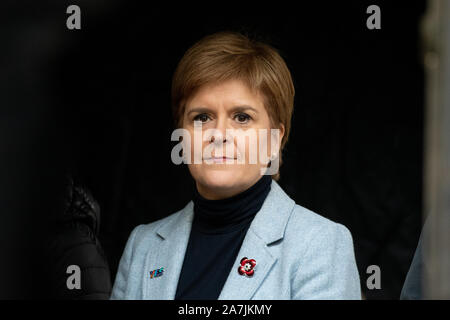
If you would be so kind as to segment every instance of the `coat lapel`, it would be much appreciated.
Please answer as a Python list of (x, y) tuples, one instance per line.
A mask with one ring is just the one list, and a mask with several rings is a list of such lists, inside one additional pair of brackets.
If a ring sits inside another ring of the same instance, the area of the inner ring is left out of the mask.
[[(276, 262), (277, 258), (271, 255), (263, 241), (249, 228), (236, 260), (222, 290), (218, 300), (249, 300), (263, 281), (273, 265)], [(254, 259), (256, 263), (254, 275), (250, 277), (238, 274), (238, 268), (243, 257), (247, 257), (249, 259)]]
[[(251, 299), (276, 262), (278, 258), (270, 249), (269, 245), (283, 237), (287, 222), (296, 203), (283, 190), (276, 181), (272, 180), (271, 189), (264, 202), (262, 207), (253, 220), (247, 232), (242, 245), (218, 299), (223, 300), (239, 299), (246, 300)], [(193, 201), (190, 201), (181, 211), (156, 230), (160, 238), (160, 243), (156, 245), (154, 249), (149, 249), (146, 259), (146, 272), (143, 284), (143, 299), (151, 299), (170, 300), (175, 298), (176, 291), (189, 239), (193, 217)], [(256, 260), (255, 272), (252, 278), (238, 274), (238, 268), (243, 257)], [(162, 267), (164, 268), (164, 275), (150, 280), (149, 272)]]
[[(156, 230), (160, 240), (159, 245), (149, 249), (146, 259), (146, 263), (145, 278), (143, 284), (143, 299), (154, 300), (173, 300), (175, 297), (177, 286), (191, 230), (193, 214), (193, 202), (191, 201), (177, 214), (175, 214), (173, 218)], [(164, 268), (164, 272), (162, 276), (155, 278), (150, 278), (149, 272), (162, 267)]]
[[(250, 300), (269, 273), (278, 258), (276, 254), (271, 252), (269, 245), (279, 240), (283, 237), (287, 222), (294, 207), (295, 203), (282, 189), (276, 181), (272, 180), (271, 189), (262, 207), (255, 217), (244, 239), (243, 243), (218, 300)], [(255, 272), (252, 277), (238, 274), (238, 268), (243, 257), (256, 260)]]

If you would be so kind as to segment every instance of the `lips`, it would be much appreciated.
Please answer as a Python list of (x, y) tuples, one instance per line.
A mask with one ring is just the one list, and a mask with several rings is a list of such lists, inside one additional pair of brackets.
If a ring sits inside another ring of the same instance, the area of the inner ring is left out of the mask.
[(226, 157), (211, 157), (209, 158), (205, 158), (205, 160), (213, 160), (211, 159), (216, 160), (220, 160), (224, 159), (222, 160), (230, 159), (234, 159), (236, 158)]
[(236, 160), (235, 158), (227, 157), (209, 157), (211, 158), (206, 158), (203, 160), (207, 160), (220, 163), (222, 162), (226, 162), (228, 159), (232, 160)]

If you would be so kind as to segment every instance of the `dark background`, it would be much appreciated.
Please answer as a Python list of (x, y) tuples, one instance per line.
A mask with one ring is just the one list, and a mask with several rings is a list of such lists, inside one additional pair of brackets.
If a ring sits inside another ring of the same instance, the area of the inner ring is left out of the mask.
[[(398, 299), (421, 231), (424, 79), (420, 48), (419, 22), (426, 8), (425, 1), (351, 1), (306, 2), (292, 8), (279, 3), (246, 5), (227, 2), (215, 2), (205, 6), (165, 7), (142, 1), (108, 1), (30, 2), (23, 6), (5, 2), (1, 11), (2, 61), (1, 83), (2, 91), (2, 170), (2, 187), (10, 223), (2, 226), (6, 232), (10, 230), (13, 244), (39, 241), (45, 231), (46, 217), (59, 210), (58, 201), (64, 173), (69, 172), (90, 189), (101, 207), (100, 240), (107, 255), (113, 279), (127, 238), (136, 225), (153, 221), (178, 211), (190, 200), (194, 184), (186, 167), (172, 164), (169, 153), (176, 143), (170, 141), (173, 125), (170, 104), (171, 77), (183, 53), (200, 38), (216, 31), (231, 30), (244, 32), (277, 48), (285, 59), (294, 79), (296, 95), (291, 134), (284, 155), (279, 185), (299, 204), (348, 227), (352, 233), (363, 290), (367, 299)], [(70, 3), (81, 6), (82, 30), (68, 30), (66, 8)], [(366, 7), (375, 3), (381, 7), (381, 30), (368, 30)], [(366, 268), (373, 264), (380, 266), (382, 289), (368, 291)], [(36, 265), (38, 254), (21, 257)], [(15, 244), (4, 249), (14, 252)]]

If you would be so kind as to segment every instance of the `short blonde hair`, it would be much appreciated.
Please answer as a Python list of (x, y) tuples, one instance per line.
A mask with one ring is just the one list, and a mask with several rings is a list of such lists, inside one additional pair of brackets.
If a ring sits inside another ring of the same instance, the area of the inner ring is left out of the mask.
[[(180, 61), (174, 73), (172, 84), (172, 110), (175, 128), (183, 127), (183, 121), (186, 101), (203, 85), (223, 82), (229, 80), (240, 80), (247, 84), (251, 90), (262, 94), (265, 108), (268, 113), (273, 128), (279, 128), (280, 124), (284, 124), (285, 132), (280, 147), (279, 164), (282, 165), (282, 151), (288, 139), (292, 117), (295, 91), (293, 81), (289, 70), (285, 62), (277, 50), (269, 45), (252, 39), (240, 33), (225, 31), (206, 36), (188, 49)], [(271, 177), (279, 181), (279, 172)]]

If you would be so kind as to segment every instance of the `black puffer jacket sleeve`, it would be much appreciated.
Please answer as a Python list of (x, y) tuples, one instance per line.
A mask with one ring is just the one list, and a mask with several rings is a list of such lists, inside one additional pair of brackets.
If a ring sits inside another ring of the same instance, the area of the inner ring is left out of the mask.
[[(48, 237), (47, 246), (47, 252), (50, 269), (50, 286), (51, 298), (60, 299), (81, 299), (85, 300), (98, 299), (109, 299), (112, 287), (109, 266), (104, 252), (98, 238), (100, 222), (100, 206), (89, 191), (69, 178), (63, 211), (54, 225), (52, 234)], [(77, 272), (79, 281), (74, 280)], [(72, 285), (78, 283), (79, 287)], [(74, 271), (75, 267), (78, 271)]]

